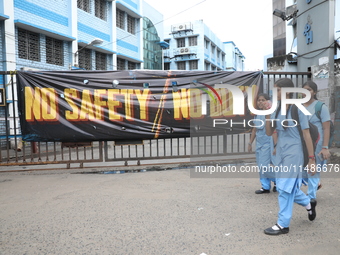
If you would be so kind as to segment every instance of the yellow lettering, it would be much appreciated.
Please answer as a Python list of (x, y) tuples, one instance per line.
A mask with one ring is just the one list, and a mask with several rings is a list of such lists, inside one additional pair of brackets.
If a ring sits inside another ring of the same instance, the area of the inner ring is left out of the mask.
[(67, 102), (72, 109), (72, 111), (67, 110), (66, 112), (65, 110), (65, 118), (68, 120), (78, 120), (79, 118), (79, 109), (75, 103), (74, 103), (73, 99), (79, 99), (79, 92), (75, 89), (69, 88), (64, 90), (64, 94), (66, 102)]

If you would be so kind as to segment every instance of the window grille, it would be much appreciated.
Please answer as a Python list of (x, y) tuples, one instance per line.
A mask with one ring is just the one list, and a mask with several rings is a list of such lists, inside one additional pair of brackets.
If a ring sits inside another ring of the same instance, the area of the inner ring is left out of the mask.
[(197, 37), (189, 37), (189, 46), (197, 46)]
[(177, 39), (177, 46), (178, 48), (183, 47), (185, 47), (185, 38), (179, 38), (181, 39)]
[(19, 58), (31, 60), (36, 61), (40, 61), (40, 41), (39, 34), (35, 33), (22, 29), (18, 29), (18, 50)]
[(186, 70), (186, 62), (184, 61), (179, 61), (181, 62), (177, 62), (177, 69), (180, 70)]
[(128, 61), (128, 70), (131, 70), (136, 69), (136, 63)]
[(164, 70), (170, 70), (170, 63), (164, 63)]
[(127, 15), (127, 26), (128, 32), (132, 34), (136, 34), (136, 19), (133, 17), (129, 15)]
[(122, 11), (118, 9), (116, 11), (116, 25), (118, 28), (125, 29), (125, 13)]
[(197, 70), (198, 68), (198, 60), (192, 60), (190, 61), (189, 62), (189, 66), (190, 70)]
[(50, 37), (46, 37), (46, 62), (50, 64), (62, 66), (64, 65), (64, 58), (63, 41), (55, 39)]
[(99, 52), (96, 52), (96, 70), (107, 70), (107, 62), (106, 60), (107, 54)]
[(88, 70), (92, 70), (92, 60), (91, 56), (92, 52), (90, 49), (84, 49), (78, 52), (78, 57), (79, 67)]
[(77, 0), (77, 6), (78, 8), (83, 10), (89, 13), (90, 13), (90, 0)]
[(125, 70), (125, 60), (123, 59), (117, 58), (117, 70)]
[(107, 5), (105, 0), (95, 0), (95, 16), (103, 20), (106, 20), (107, 14), (106, 16), (107, 12)]

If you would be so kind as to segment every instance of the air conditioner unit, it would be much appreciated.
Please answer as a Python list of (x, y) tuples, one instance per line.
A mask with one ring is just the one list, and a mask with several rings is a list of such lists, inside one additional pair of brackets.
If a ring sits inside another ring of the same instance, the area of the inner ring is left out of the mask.
[(178, 52), (180, 54), (189, 54), (190, 52), (190, 48), (180, 48)]
[(181, 31), (179, 30), (185, 30), (186, 28), (186, 24), (181, 24), (177, 26), (177, 30)]

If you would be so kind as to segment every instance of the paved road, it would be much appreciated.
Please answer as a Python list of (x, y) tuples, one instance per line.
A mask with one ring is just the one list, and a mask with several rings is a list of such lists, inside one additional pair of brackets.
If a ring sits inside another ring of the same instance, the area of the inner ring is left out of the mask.
[(256, 175), (249, 175), (254, 178), (198, 178), (190, 178), (189, 169), (172, 170), (118, 174), (78, 174), (74, 171), (45, 171), (14, 173), (0, 173), (0, 254), (147, 254), (196, 254), (290, 254), (338, 254), (340, 247), (339, 203), (340, 197), (340, 178), (323, 178), (323, 187), (318, 194), (317, 219), (313, 222), (308, 221), (305, 209), (295, 205), (290, 234), (282, 236), (265, 236), (262, 231), (276, 222), (277, 212), (277, 193), (255, 195), (253, 191), (259, 187), (259, 181)]

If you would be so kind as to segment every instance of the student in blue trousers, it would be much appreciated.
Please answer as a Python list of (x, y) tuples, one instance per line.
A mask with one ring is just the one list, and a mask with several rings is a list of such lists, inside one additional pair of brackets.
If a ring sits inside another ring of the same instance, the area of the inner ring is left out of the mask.
[[(248, 146), (248, 152), (252, 152), (252, 143), (256, 138), (256, 161), (260, 171), (260, 177), (261, 189), (255, 191), (256, 194), (270, 193), (271, 186), (271, 182), (275, 183), (273, 187), (273, 192), (276, 192), (276, 190), (274, 174), (269, 172), (268, 170), (272, 162), (272, 155), (274, 147), (273, 137), (266, 135), (265, 125), (260, 125), (260, 123), (265, 123), (265, 115), (256, 115), (254, 119), (254, 126), (252, 132)], [(263, 108), (263, 104), (269, 100), (269, 95), (262, 93), (257, 96), (256, 104), (257, 102), (257, 109), (262, 110)], [(259, 119), (261, 121), (255, 121)]]
[[(314, 176), (309, 175), (303, 180), (308, 183), (308, 196), (312, 199), (316, 199), (316, 194), (317, 190), (321, 188), (320, 179), (320, 173), (327, 165), (327, 161), (331, 155), (328, 147), (330, 135), (330, 116), (328, 107), (324, 104), (317, 100), (316, 96), (318, 89), (317, 85), (312, 81), (307, 81), (302, 87), (310, 91), (311, 95), (311, 99), (306, 103), (304, 105), (306, 108), (312, 115), (308, 116), (311, 123), (317, 126), (319, 133), (320, 139), (317, 144), (315, 151), (316, 165), (318, 170)], [(316, 110), (320, 110), (319, 114), (316, 114)], [(320, 108), (317, 104), (320, 104)]]
[[(273, 226), (264, 230), (264, 234), (273, 235), (288, 234), (290, 223), (292, 216), (294, 202), (306, 208), (309, 220), (312, 221), (316, 218), (316, 200), (309, 198), (300, 188), (302, 183), (303, 163), (304, 159), (302, 151), (302, 145), (300, 136), (297, 126), (293, 127), (295, 123), (291, 120), (291, 107), (287, 104), (287, 108), (286, 116), (281, 114), (281, 88), (288, 87), (294, 87), (293, 82), (286, 77), (275, 82), (274, 88), (277, 87), (279, 105), (276, 111), (271, 116), (266, 114), (266, 134), (271, 136), (276, 128), (278, 139), (276, 149), (276, 155), (278, 164), (277, 167), (282, 170), (276, 173), (276, 186), (279, 194), (278, 197), (279, 210), (277, 223)], [(309, 155), (308, 170), (311, 175), (315, 175), (315, 159), (312, 141), (309, 131), (309, 125), (307, 115), (298, 110), (299, 119), (304, 139), (306, 143)], [(278, 119), (273, 125), (269, 119)], [(293, 93), (288, 93), (287, 97), (292, 98)], [(283, 127), (285, 126), (292, 126), (290, 127)]]

